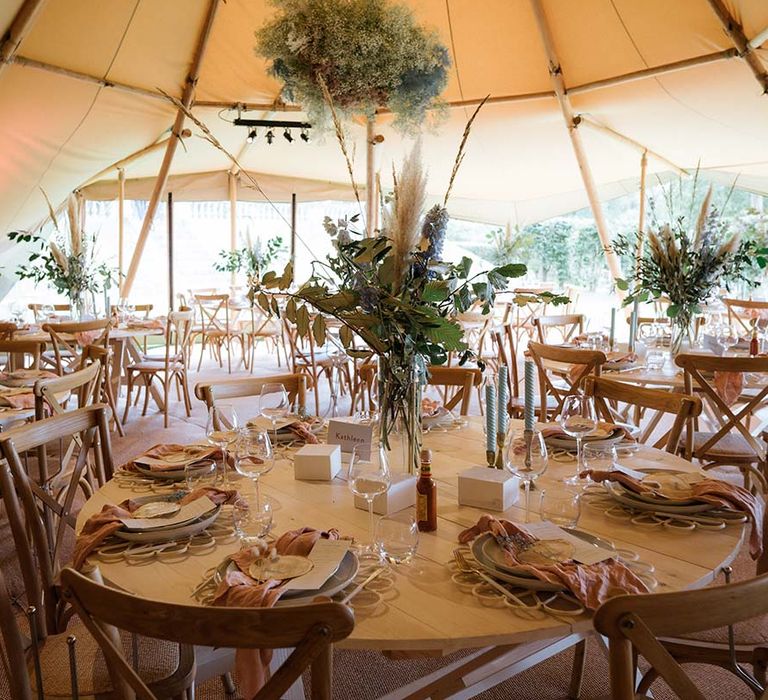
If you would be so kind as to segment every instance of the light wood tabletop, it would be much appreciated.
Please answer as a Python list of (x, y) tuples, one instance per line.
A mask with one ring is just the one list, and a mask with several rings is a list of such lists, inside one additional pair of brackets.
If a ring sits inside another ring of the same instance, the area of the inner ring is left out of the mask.
[[(421, 533), (416, 562), (395, 569), (395, 587), (375, 611), (358, 613), (356, 628), (344, 646), (385, 650), (448, 650), (559, 638), (574, 631), (590, 629), (588, 615), (567, 623), (549, 618), (537, 620), (524, 619), (507, 610), (484, 607), (474, 598), (456, 588), (445, 565), (451, 559), (460, 531), (476, 522), (483, 510), (457, 505), (457, 473), (464, 468), (483, 464), (484, 442), (480, 418), (471, 418), (467, 428), (446, 432), (425, 434), (425, 445), (433, 450), (433, 473), (439, 484), (439, 527), (435, 533)], [(585, 507), (577, 527), (612, 541), (617, 547), (636, 551), (644, 562), (654, 565), (661, 592), (705, 585), (714, 579), (720, 567), (731, 561), (741, 545), (744, 527), (739, 524), (717, 532), (696, 531), (682, 534), (615, 522), (597, 511)], [(342, 477), (329, 482), (295, 481), (289, 461), (280, 459), (273, 470), (262, 478), (262, 491), (275, 501), (275, 533), (307, 525), (323, 529), (335, 527), (343, 534), (367, 539), (368, 513), (353, 507), (353, 497)], [(124, 562), (98, 562), (105, 579), (137, 595), (187, 604), (194, 603), (192, 591), (203, 578), (203, 573), (236, 549), (237, 544), (227, 544), (199, 554), (168, 561), (157, 558), (131, 565)], [(107, 502), (118, 503), (132, 495), (132, 491), (113, 482), (108, 483), (85, 504), (78, 518), (78, 528)], [(649, 448), (641, 448), (635, 457), (626, 460), (626, 465), (691, 470), (694, 466), (677, 457)], [(575, 465), (552, 462), (548, 471), (538, 482), (543, 489), (560, 489), (558, 480), (573, 471)], [(501, 515), (522, 523), (523, 511), (517, 504)], [(239, 488), (250, 488), (250, 483), (234, 475)]]

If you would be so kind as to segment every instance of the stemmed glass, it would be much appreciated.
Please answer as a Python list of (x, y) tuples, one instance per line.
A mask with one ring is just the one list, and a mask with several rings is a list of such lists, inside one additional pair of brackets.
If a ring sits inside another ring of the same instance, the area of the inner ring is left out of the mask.
[(277, 439), (277, 422), (281, 419), (287, 416), (290, 410), (290, 404), (288, 395), (284, 385), (280, 383), (268, 382), (262, 386), (260, 394), (259, 406), (260, 414), (271, 421), (276, 442)]
[(223, 403), (210, 407), (206, 431), (208, 442), (220, 448), (222, 453), (222, 485), (228, 488), (229, 482), (227, 464), (227, 452), (229, 447), (235, 443), (239, 435), (238, 430), (239, 424), (237, 415), (232, 404)]
[(40, 308), (40, 313), (42, 318), (47, 322), (52, 322), (52, 320), (55, 320), (55, 307), (51, 304), (43, 304)]
[(581, 482), (579, 475), (583, 469), (582, 450), (582, 441), (585, 436), (595, 432), (597, 425), (597, 419), (593, 399), (582, 394), (573, 394), (565, 398), (559, 418), (559, 424), (566, 434), (576, 439), (577, 447), (577, 465), (575, 474), (564, 480), (565, 483), (577, 485)]
[(245, 428), (241, 432), (240, 436), (235, 445), (235, 469), (241, 475), (251, 479), (254, 483), (257, 503), (260, 502), (260, 495), (259, 482), (260, 476), (271, 471), (274, 465), (274, 455), (270, 439), (267, 431), (249, 428)]
[(728, 324), (724, 324), (718, 329), (717, 338), (718, 343), (723, 349), (723, 356), (727, 356), (730, 349), (737, 345), (739, 341), (738, 333)]
[(351, 454), (348, 476), (348, 486), (354, 495), (364, 498), (367, 502), (369, 513), (369, 519), (370, 543), (360, 548), (360, 554), (367, 557), (380, 558), (375, 542), (375, 522), (373, 508), (373, 502), (375, 497), (387, 491), (391, 483), (391, 477), (385, 448), (381, 447), (375, 449), (370, 445), (359, 447), (354, 447)]
[[(548, 464), (548, 452), (543, 437), (539, 431), (525, 431), (521, 429), (514, 429), (509, 432), (506, 440), (504, 458), (505, 468), (513, 475), (518, 477), (523, 483), (525, 487), (525, 523), (530, 522), (530, 492), (533, 482), (546, 471)], [(530, 442), (530, 451), (527, 447)]]

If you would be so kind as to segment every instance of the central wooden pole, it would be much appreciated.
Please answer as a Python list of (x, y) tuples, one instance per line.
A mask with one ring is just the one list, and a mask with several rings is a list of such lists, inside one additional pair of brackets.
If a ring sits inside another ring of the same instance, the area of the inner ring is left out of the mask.
[(375, 189), (376, 156), (375, 115), (368, 118), (366, 124), (366, 230), (368, 236), (373, 236), (376, 223), (376, 193)]
[(291, 227), (290, 250), (290, 260), (293, 271), (294, 280), (296, 275), (295, 269), (296, 263), (296, 249), (297, 227), (297, 197), (295, 193), (292, 193), (291, 198)]
[(167, 197), (167, 235), (168, 257), (168, 278), (169, 300), (169, 311), (173, 311), (174, 307), (174, 252), (173, 237), (174, 239), (173, 222), (173, 197), (172, 192), (168, 192)]
[(183, 108), (178, 109), (171, 135), (156, 181), (155, 185), (125, 280), (124, 295), (129, 296), (144, 250), (158, 205), (166, 186), (172, 161), (178, 145), (185, 119), (185, 109), (189, 108), (192, 103), (204, 56), (217, 11), (220, 5), (220, 0), (211, 0), (208, 12), (198, 42), (183, 92), (181, 101)]
[[(612, 247), (610, 234), (604, 216), (593, 177), (570, 101), (566, 89), (561, 67), (555, 49), (548, 23), (540, 0), (530, 0), (539, 29), (543, 45), (548, 59), (551, 81), (562, 112), (594, 218), (600, 240), (604, 249), (610, 273), (613, 279), (620, 278), (622, 275), (618, 259)], [(623, 297), (623, 291), (618, 293)]]
[(120, 298), (123, 298), (124, 260), (124, 227), (125, 223), (124, 216), (125, 188), (125, 170), (121, 167), (118, 171), (118, 275), (118, 285), (120, 294)]
[[(234, 252), (237, 248), (237, 175), (230, 171), (228, 174), (228, 189), (230, 208), (230, 251)], [(233, 288), (236, 284), (236, 274), (233, 270), (231, 273), (230, 283)]]
[(638, 266), (642, 257), (644, 244), (645, 232), (645, 217), (646, 195), (647, 152), (643, 152), (641, 159), (639, 202), (638, 242), (636, 256), (636, 267)]

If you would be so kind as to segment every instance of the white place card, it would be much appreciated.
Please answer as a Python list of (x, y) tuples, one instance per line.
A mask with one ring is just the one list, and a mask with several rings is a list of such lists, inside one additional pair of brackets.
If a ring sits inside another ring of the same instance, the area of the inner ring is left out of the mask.
[(155, 529), (159, 527), (167, 527), (193, 520), (202, 516), (216, 508), (216, 505), (208, 497), (204, 496), (182, 506), (176, 514), (170, 517), (142, 518), (122, 518), (121, 520), (126, 527), (133, 530)]
[(573, 559), (579, 563), (588, 565), (609, 559), (615, 556), (614, 552), (579, 538), (569, 533), (550, 521), (543, 521), (535, 523), (527, 523), (522, 527), (529, 533), (540, 540), (550, 540), (557, 539), (564, 540), (574, 546)]
[(647, 475), (646, 473), (639, 471), (627, 466), (623, 465), (617, 465), (616, 470), (633, 478), (639, 480), (637, 481), (642, 481)]
[(350, 540), (339, 540), (319, 539), (308, 556), (314, 567), (307, 573), (299, 577), (292, 579), (284, 585), (284, 590), (318, 590), (338, 569), (350, 546)]
[(370, 424), (354, 423), (333, 419), (329, 421), (327, 443), (340, 445), (343, 453), (351, 453), (353, 448), (358, 447), (358, 456), (366, 460), (370, 458), (370, 454), (373, 437), (373, 426)]

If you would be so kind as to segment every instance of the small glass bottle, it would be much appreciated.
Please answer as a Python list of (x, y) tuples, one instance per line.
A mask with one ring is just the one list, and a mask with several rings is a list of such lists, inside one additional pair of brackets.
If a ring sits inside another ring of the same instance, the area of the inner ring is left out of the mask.
[(752, 357), (756, 357), (759, 353), (760, 346), (758, 336), (758, 332), (757, 323), (754, 319), (752, 323), (752, 327), (751, 338), (749, 348), (749, 355)]
[(416, 485), (417, 493), (417, 524), (420, 531), (428, 532), (437, 530), (437, 485), (431, 476), (431, 463), (432, 455), (431, 450), (423, 449), (420, 454), (420, 475)]

